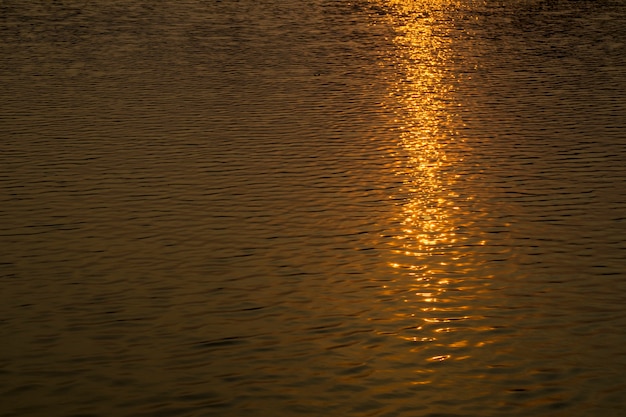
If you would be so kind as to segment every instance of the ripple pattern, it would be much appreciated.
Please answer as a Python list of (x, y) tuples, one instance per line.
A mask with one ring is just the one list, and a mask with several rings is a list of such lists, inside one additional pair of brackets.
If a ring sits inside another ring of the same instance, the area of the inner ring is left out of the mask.
[(626, 135), (626, 8), (621, 1), (457, 1), (359, 0), (350, 2), (271, 0), (151, 2), (141, 0), (92, 2), (0, 1), (0, 258), (0, 415), (5, 416), (492, 416), (620, 416), (624, 414), (626, 298)]

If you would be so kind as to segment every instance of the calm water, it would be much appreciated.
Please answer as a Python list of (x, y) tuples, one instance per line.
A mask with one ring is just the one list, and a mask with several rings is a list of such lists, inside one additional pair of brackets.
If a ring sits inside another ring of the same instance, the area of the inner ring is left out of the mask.
[(0, 416), (623, 416), (626, 412), (626, 52), (626, 3), (620, 0), (455, 0), (333, 0), (43, 1), (0, 0)]

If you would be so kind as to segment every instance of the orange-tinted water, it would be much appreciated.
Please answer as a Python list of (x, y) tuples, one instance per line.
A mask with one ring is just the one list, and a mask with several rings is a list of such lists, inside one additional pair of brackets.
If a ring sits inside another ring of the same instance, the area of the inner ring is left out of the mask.
[(626, 4), (619, 1), (455, 1), (362, 0), (349, 2), (280, 0), (52, 2), (3, 1), (0, 5), (0, 281), (0, 416), (622, 416), (625, 411), (626, 242)]

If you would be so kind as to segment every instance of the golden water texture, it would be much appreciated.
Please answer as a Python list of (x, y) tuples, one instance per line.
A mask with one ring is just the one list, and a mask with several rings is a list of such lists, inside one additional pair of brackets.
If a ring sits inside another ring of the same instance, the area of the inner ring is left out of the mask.
[(619, 1), (550, 0), (472, 1), (357, 0), (121, 1), (94, 2), (5, 0), (0, 2), (0, 301), (0, 416), (623, 416), (626, 412), (626, 242), (626, 3)]

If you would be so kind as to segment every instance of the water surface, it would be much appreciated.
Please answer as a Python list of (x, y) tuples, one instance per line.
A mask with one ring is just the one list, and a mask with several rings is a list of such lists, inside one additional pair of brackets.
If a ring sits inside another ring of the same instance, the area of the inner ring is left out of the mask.
[(620, 1), (452, 1), (364, 0), (349, 2), (318, 0), (163, 1), (37, 2), (4, 1), (0, 5), (0, 82), (0, 278), (2, 282), (0, 333), (0, 415), (11, 416), (618, 416), (624, 414), (626, 294), (626, 4)]

